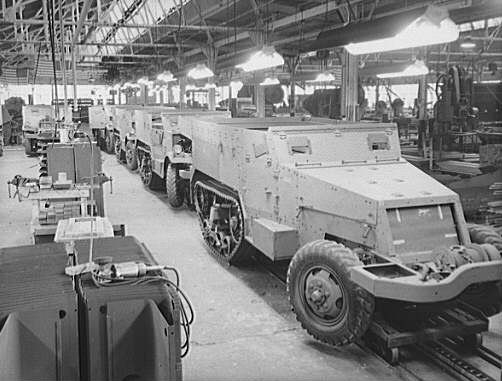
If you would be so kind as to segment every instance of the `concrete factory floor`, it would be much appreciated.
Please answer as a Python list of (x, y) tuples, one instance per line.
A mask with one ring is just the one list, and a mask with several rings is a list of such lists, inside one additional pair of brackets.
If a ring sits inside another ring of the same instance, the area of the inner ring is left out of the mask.
[[(357, 345), (335, 348), (319, 344), (301, 329), (290, 309), (284, 284), (264, 270), (251, 264), (241, 268), (222, 266), (206, 252), (194, 213), (185, 209), (173, 210), (168, 206), (165, 194), (145, 190), (138, 175), (130, 172), (111, 155), (103, 154), (105, 174), (113, 176), (113, 194), (109, 194), (109, 184), (105, 184), (107, 213), (113, 223), (124, 223), (128, 234), (136, 237), (148, 247), (160, 263), (175, 266), (181, 273), (182, 287), (190, 297), (197, 314), (191, 339), (191, 351), (183, 361), (184, 380), (193, 380), (383, 380), (416, 379), (400, 368), (391, 367), (373, 354)], [(30, 225), (32, 207), (30, 203), (8, 199), (6, 181), (17, 175), (38, 176), (38, 159), (26, 157), (22, 148), (7, 147), (0, 161), (0, 207), (0, 247), (31, 244)], [(423, 380), (450, 380), (449, 376), (419, 358), (407, 361), (406, 366), (411, 372), (418, 373)], [(491, 325), (495, 327), (488, 335), (488, 341), (493, 343), (502, 342), (501, 319), (499, 314)], [(501, 352), (500, 344), (494, 344), (495, 350)]]

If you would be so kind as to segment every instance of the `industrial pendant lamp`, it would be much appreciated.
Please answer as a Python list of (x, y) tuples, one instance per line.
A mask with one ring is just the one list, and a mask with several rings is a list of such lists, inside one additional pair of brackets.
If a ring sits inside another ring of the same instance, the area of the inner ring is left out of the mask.
[(335, 76), (332, 73), (328, 72), (322, 72), (318, 74), (315, 79), (311, 80), (306, 81), (308, 82), (317, 83), (331, 82), (335, 80)]
[(473, 49), (476, 47), (476, 43), (473, 41), (471, 37), (467, 37), (460, 43), (460, 47), (463, 49), (467, 49), (468, 50)]
[(387, 38), (355, 43), (350, 43), (344, 46), (350, 54), (357, 55), (411, 48), (446, 43), (457, 40), (459, 36), (459, 31), (456, 24), (450, 18), (446, 9), (431, 5), (426, 9), (425, 13), (416, 19), (401, 31), (394, 36)]
[(144, 76), (146, 77), (142, 77), (137, 80), (137, 83), (140, 85), (148, 85), (149, 81), (148, 77)]
[(377, 77), (382, 79), (391, 78), (417, 76), (425, 75), (429, 73), (429, 69), (422, 60), (416, 60), (415, 62), (407, 67), (403, 70), (398, 72), (393, 72), (387, 73), (377, 74)]
[(209, 82), (205, 84), (204, 89), (208, 90), (211, 89), (216, 89), (217, 87), (217, 85), (213, 82)]
[(187, 76), (191, 78), (196, 80), (201, 79), (213, 77), (214, 75), (213, 71), (210, 69), (204, 64), (197, 64), (196, 66), (188, 71)]
[(282, 56), (277, 52), (273, 46), (264, 46), (264, 47), (252, 55), (247, 62), (246, 62), (235, 67), (240, 68), (247, 72), (261, 70), (274, 67), (279, 66), (284, 64), (284, 60)]
[(275, 77), (266, 77), (260, 84), (260, 86), (266, 86), (275, 85), (279, 85), (280, 83), (279, 79)]
[(168, 83), (166, 82), (171, 82), (176, 80), (173, 75), (169, 70), (167, 70), (157, 75), (157, 80)]

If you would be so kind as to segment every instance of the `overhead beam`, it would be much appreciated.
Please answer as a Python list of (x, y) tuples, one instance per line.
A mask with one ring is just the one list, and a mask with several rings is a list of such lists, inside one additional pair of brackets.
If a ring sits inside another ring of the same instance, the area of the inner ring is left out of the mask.
[[(180, 25), (172, 24), (133, 24), (129, 23), (125, 24), (108, 23), (97, 21), (82, 21), (82, 26), (97, 27), (106, 27), (129, 28), (153, 28), (178, 30)], [(233, 31), (235, 28), (228, 26), (206, 25), (182, 25), (181, 30), (200, 31), (209, 31), (224, 32)], [(47, 25), (49, 21), (33, 19), (19, 20), (21, 19), (11, 20), (3, 18), (0, 21), (0, 25)], [(64, 26), (78, 26), (78, 23), (68, 21), (64, 21)], [(242, 31), (251, 31), (254, 29), (239, 27), (235, 30)]]
[[(123, 54), (119, 53), (117, 54), (110, 55), (110, 57), (122, 57), (141, 58), (145, 59), (146, 58), (150, 59), (159, 58), (170, 58), (174, 55), (168, 54)], [(0, 57), (3, 56), (37, 56), (39, 52), (1, 52)], [(93, 54), (79, 54), (79, 57), (86, 57), (99, 58), (101, 57)], [(62, 56), (61, 54), (57, 52), (56, 57)], [(103, 55), (102, 57), (108, 57), (109, 56)], [(145, 62), (143, 59), (142, 61), (144, 64)], [(48, 54), (42, 54), (45, 56)]]
[(79, 37), (88, 13), (91, 6), (91, 0), (85, 0), (82, 10), (79, 16), (79, 18), (77, 22), (76, 28), (73, 33), (73, 37), (72, 41), (74, 45), (77, 44)]
[[(84, 46), (104, 46), (102, 45), (111, 46), (122, 46), (145, 47), (149, 47), (154, 48), (152, 47), (171, 48), (177, 48), (177, 45), (173, 43), (153, 43), (155, 44), (147, 43), (113, 43), (91, 42), (80, 42), (75, 45)], [(35, 40), (20, 40), (0, 39), (0, 44), (5, 44), (9, 43), (16, 44), (45, 44), (45, 43), (49, 44), (49, 41)], [(65, 42), (65, 45), (72, 45), (72, 42)], [(196, 45), (199, 46), (199, 44)]]

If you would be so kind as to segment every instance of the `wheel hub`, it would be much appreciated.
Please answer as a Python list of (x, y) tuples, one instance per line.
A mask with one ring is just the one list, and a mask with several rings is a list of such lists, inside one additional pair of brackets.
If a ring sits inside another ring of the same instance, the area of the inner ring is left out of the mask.
[(323, 318), (336, 318), (342, 312), (344, 301), (342, 290), (334, 277), (327, 271), (322, 269), (321, 269), (316, 272), (311, 271), (307, 278), (306, 283), (305, 295), (307, 303), (315, 314)]

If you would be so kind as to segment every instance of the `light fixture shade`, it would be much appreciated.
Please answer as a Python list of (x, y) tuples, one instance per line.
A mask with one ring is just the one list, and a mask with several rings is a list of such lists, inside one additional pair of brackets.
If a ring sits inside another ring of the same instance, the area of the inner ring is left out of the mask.
[(149, 80), (148, 77), (142, 77), (138, 79), (137, 82), (140, 85), (147, 85), (149, 84)]
[(236, 94), (241, 90), (243, 86), (243, 82), (239, 80), (235, 81), (231, 81), (230, 84), (230, 85), (232, 92), (232, 93)]
[(284, 64), (284, 60), (282, 56), (278, 53), (273, 46), (264, 46), (263, 48), (252, 55), (247, 62), (246, 62), (235, 67), (240, 68), (247, 72), (261, 70), (274, 67), (279, 66)]
[(267, 77), (259, 84), (262, 86), (276, 85), (280, 84), (280, 81), (275, 77)]
[(331, 82), (335, 80), (335, 76), (332, 73), (328, 72), (322, 72), (318, 74), (314, 80), (310, 80), (306, 82), (318, 83), (327, 82)]
[(460, 44), (460, 47), (463, 49), (473, 49), (476, 47), (476, 43), (469, 37), (465, 38)]
[(429, 6), (424, 14), (416, 19), (399, 33), (392, 37), (356, 43), (351, 43), (345, 46), (346, 50), (351, 54), (356, 55), (366, 54), (418, 47), (446, 43), (457, 40), (459, 36), (459, 31), (457, 25), (449, 18), (447, 10), (433, 6)]
[(217, 88), (216, 84), (212, 82), (209, 82), (205, 84), (204, 89), (208, 89), (207, 90), (211, 89), (215, 89)]
[(398, 72), (394, 72), (378, 74), (377, 75), (378, 78), (395, 78), (400, 77), (419, 76), (429, 74), (429, 70), (422, 60), (416, 60), (415, 62), (407, 67), (402, 71)]
[(157, 75), (157, 80), (168, 83), (166, 82), (171, 82), (176, 80), (173, 75), (169, 70), (167, 70)]
[(187, 76), (194, 79), (201, 79), (213, 77), (214, 75), (213, 71), (210, 69), (204, 64), (197, 64), (196, 66), (188, 71)]

